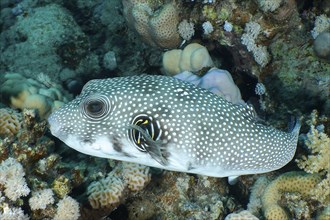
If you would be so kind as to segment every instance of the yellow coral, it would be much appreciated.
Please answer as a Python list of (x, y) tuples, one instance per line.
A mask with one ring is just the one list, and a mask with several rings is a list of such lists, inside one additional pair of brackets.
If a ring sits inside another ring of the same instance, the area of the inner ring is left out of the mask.
[(184, 71), (196, 72), (200, 71), (203, 67), (210, 67), (214, 66), (213, 62), (206, 48), (198, 43), (192, 43), (188, 45), (182, 50), (175, 49), (165, 52), (163, 56), (163, 66), (166, 72), (171, 75), (174, 75)]
[(55, 193), (61, 198), (63, 198), (71, 191), (72, 187), (70, 183), (70, 180), (64, 176), (60, 176), (54, 180), (52, 184), (52, 188)]
[(179, 17), (178, 8), (176, 7), (174, 2), (170, 2), (162, 6), (157, 10), (155, 10), (155, 4), (146, 1), (127, 0), (123, 1), (124, 9), (124, 14), (128, 24), (132, 26), (139, 34), (145, 42), (152, 46), (164, 48), (174, 48), (180, 45), (180, 37), (177, 28), (179, 21)]
[(13, 136), (18, 133), (19, 130), (22, 126), (22, 115), (19, 113), (9, 108), (1, 108), (0, 111), (0, 137), (4, 137)]
[(11, 107), (23, 110), (24, 108), (37, 109), (40, 117), (43, 118), (47, 118), (51, 111), (57, 109), (61, 105), (68, 101), (67, 99), (60, 90), (60, 86), (57, 88), (48, 88), (41, 83), (35, 80), (26, 78), (20, 74), (14, 73), (7, 73), (4, 77), (6, 80), (1, 86), (0, 92), (4, 94)]
[(320, 176), (316, 174), (308, 174), (304, 172), (296, 172), (294, 171), (283, 174), (269, 184), (264, 193), (262, 197), (262, 202), (264, 215), (267, 220), (281, 220), (290, 219), (285, 211), (278, 203), (280, 200), (283, 193), (288, 192), (294, 192), (298, 193), (303, 197), (308, 197), (311, 195), (311, 191), (321, 180)]

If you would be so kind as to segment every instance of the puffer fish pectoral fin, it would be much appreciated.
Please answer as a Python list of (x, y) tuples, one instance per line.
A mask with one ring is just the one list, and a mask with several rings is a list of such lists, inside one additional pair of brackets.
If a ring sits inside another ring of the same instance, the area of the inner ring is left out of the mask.
[(141, 134), (143, 138), (140, 139), (140, 141), (143, 141), (144, 147), (146, 152), (155, 160), (159, 163), (164, 166), (168, 165), (168, 162), (164, 155), (165, 148), (163, 145), (162, 141), (158, 140), (157, 141), (152, 138), (148, 132), (141, 127), (136, 125), (131, 125), (127, 126), (131, 129), (133, 129), (137, 130)]
[(238, 181), (239, 176), (228, 176), (228, 183), (231, 185), (235, 185)]

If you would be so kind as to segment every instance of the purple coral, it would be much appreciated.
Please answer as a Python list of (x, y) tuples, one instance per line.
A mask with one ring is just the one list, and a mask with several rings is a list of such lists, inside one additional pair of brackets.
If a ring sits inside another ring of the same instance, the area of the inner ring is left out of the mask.
[(241, 97), (241, 94), (239, 89), (234, 82), (229, 72), (228, 71), (215, 68), (211, 68), (203, 77), (199, 77), (190, 72), (186, 71), (176, 75), (175, 78), (185, 81), (189, 82), (195, 85), (208, 90), (215, 94), (219, 95), (229, 101), (235, 104), (245, 104)]

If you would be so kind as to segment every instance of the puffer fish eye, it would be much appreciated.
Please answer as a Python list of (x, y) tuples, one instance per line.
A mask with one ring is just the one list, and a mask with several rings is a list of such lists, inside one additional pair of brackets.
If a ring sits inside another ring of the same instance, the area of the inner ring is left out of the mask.
[(82, 108), (81, 108), (83, 115), (90, 119), (91, 120), (101, 120), (107, 116), (110, 112), (111, 108), (111, 104), (109, 99), (105, 95), (94, 94), (87, 97), (86, 98), (82, 103)]
[(94, 100), (94, 101), (89, 102), (86, 108), (86, 109), (88, 112), (93, 114), (97, 114), (101, 113), (104, 107), (104, 103), (98, 100)]
[(148, 140), (146, 140), (146, 137), (148, 137), (153, 141), (158, 141), (161, 136), (162, 131), (159, 122), (152, 117), (148, 115), (144, 114), (139, 114), (141, 115), (138, 115), (132, 120), (131, 125), (131, 129), (129, 129), (129, 137), (130, 139), (134, 144), (137, 149), (143, 152), (146, 152), (148, 147)]

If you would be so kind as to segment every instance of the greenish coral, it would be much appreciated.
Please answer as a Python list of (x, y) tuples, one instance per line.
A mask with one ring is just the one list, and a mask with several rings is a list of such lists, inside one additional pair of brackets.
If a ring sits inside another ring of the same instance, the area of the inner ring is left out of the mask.
[(219, 7), (217, 8), (212, 5), (204, 5), (202, 11), (203, 17), (204, 15), (205, 20), (220, 23), (218, 22), (222, 23), (228, 19), (229, 19), (230, 15), (230, 9), (225, 6), (221, 7), (221, 8)]
[(70, 193), (72, 189), (72, 186), (69, 179), (66, 177), (62, 175), (55, 179), (52, 184), (52, 188), (53, 190), (56, 194), (58, 196), (61, 198), (63, 198), (69, 194), (67, 193)]
[(293, 109), (298, 107), (303, 112), (309, 112), (311, 108), (318, 108), (325, 112), (329, 112), (329, 98), (329, 90), (330, 78), (328, 73), (330, 72), (330, 63), (320, 61), (314, 54), (312, 44), (308, 39), (301, 37), (302, 33), (293, 33), (289, 36), (279, 38), (271, 44), (269, 48), (273, 58), (269, 67), (271, 70), (271, 76), (269, 76), (269, 70), (265, 71), (265, 76), (260, 77), (265, 79), (264, 83), (273, 99)]

